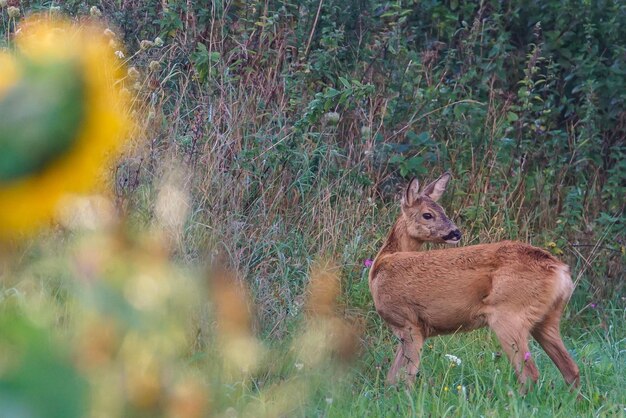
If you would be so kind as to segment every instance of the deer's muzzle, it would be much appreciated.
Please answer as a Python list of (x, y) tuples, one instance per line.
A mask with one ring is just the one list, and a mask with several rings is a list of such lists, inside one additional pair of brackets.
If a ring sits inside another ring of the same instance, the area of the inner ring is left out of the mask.
[(441, 238), (443, 239), (443, 240), (449, 243), (457, 243), (460, 239), (462, 235), (459, 229), (455, 229), (445, 236)]

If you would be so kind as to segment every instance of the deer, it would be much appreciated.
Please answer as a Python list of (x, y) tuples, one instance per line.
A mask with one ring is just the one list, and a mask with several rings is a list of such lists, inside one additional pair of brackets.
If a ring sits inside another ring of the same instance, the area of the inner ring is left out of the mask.
[(400, 214), (373, 262), (369, 274), (369, 286), (376, 310), (399, 340), (394, 359), (387, 375), (387, 384), (396, 384), (402, 371), (402, 379), (412, 386), (418, 372), (422, 347), (426, 338), (488, 327), (494, 332), (515, 371), (523, 393), (538, 380), (540, 374), (529, 352), (529, 339), (531, 335), (536, 340), (559, 370), (570, 387), (580, 386), (579, 369), (564, 345), (560, 331), (561, 316), (574, 288), (568, 266), (544, 250), (522, 242), (510, 241), (419, 251), (425, 242), (458, 244), (462, 234), (438, 203), (451, 177), (447, 172), (420, 190), (418, 180), (414, 177), (408, 184), (402, 198)]

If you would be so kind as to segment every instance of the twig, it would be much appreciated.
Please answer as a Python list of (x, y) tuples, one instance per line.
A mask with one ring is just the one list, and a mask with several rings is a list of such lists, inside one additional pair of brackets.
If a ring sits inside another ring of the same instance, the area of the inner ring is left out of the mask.
[(595, 244), (575, 244), (569, 243), (570, 246), (575, 247), (594, 247), (598, 249), (602, 249), (618, 253), (622, 253), (620, 252), (622, 251), (611, 248), (604, 246), (598, 246)]
[(615, 214), (615, 220), (611, 224), (607, 225), (602, 235), (595, 245), (591, 245), (593, 248), (590, 256), (588, 261), (574, 246), (575, 251), (584, 259), (587, 265), (582, 268), (579, 272), (574, 282), (574, 286), (577, 287), (583, 275), (591, 264), (599, 255), (597, 253), (597, 249), (602, 247), (602, 243), (606, 238), (613, 224), (617, 221), (617, 217), (621, 215), (622, 211)]
[(406, 130), (420, 120), (431, 115), (432, 114), (440, 111), (452, 106), (463, 103), (470, 103), (480, 105), (484, 105), (484, 103), (475, 100), (469, 99), (463, 99), (458, 101), (452, 102), (423, 114), (418, 117), (414, 114), (410, 121), (406, 125), (395, 132), (391, 135), (391, 139), (397, 136)]
[(304, 57), (307, 58), (312, 40), (318, 21), (323, 3), (323, 0), (320, 0), (318, 6), (317, 12), (311, 30), (304, 54)]

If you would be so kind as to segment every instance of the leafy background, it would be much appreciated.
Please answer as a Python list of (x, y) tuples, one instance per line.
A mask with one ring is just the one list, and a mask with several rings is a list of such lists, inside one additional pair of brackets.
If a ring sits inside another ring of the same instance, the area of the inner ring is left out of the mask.
[[(0, 323), (10, 342), (2, 348), (0, 399), (11, 405), (13, 416), (67, 416), (97, 410), (96, 388), (110, 385), (76, 366), (70, 355), (83, 333), (113, 315), (106, 305), (130, 313), (115, 320), (109, 360), (122, 369), (135, 358), (118, 346), (137, 326), (149, 335), (162, 331), (136, 325), (133, 312), (153, 324), (155, 312), (131, 307), (122, 277), (163, 256), (146, 231), (159, 221), (158, 198), (170, 182), (187, 197), (188, 215), (174, 232), (163, 269), (184, 269), (183, 276), (199, 277), (198, 269), (213, 259), (222, 259), (249, 289), (255, 310), (251, 333), (273, 353), (262, 368), (237, 380), (222, 379), (212, 364), (214, 318), (206, 302), (180, 295), (193, 313), (173, 321), (172, 329), (195, 329), (176, 349), (153, 355), (184, 377), (181, 391), (208, 402), (196, 415), (136, 396), (117, 393), (129, 405), (117, 410), (120, 416), (287, 415), (320, 416), (475, 415), (564, 416), (624, 414), (625, 314), (624, 282), (626, 203), (626, 5), (619, 1), (514, 1), (504, 2), (320, 0), (310, 1), (68, 1), (60, 3), (10, 0), (22, 12), (64, 13), (81, 20), (94, 6), (125, 47), (125, 61), (141, 72), (136, 82), (130, 84), (141, 134), (111, 175), (124, 231), (95, 236), (60, 230), (28, 245), (24, 255), (3, 270), (2, 305), (42, 303), (46, 320), (34, 325), (17, 319)], [(525, 397), (518, 396), (514, 376), (488, 331), (429, 340), (416, 389), (386, 388), (382, 382), (395, 342), (373, 309), (363, 260), (374, 257), (398, 212), (397, 194), (409, 178), (431, 179), (447, 169), (455, 177), (442, 203), (464, 234), (463, 245), (515, 238), (547, 249), (570, 264), (577, 287), (564, 319), (566, 343), (581, 366), (583, 383), (579, 399), (567, 390), (542, 350), (533, 348), (542, 376), (537, 390)], [(359, 330), (359, 353), (350, 367), (300, 367), (290, 342), (299, 335), (312, 268), (320, 260), (334, 260), (333, 271), (340, 283), (338, 315)], [(110, 242), (112, 266), (100, 270), (108, 285), (86, 297), (81, 281), (85, 271), (71, 267), (86, 239)], [(305, 371), (309, 397), (282, 409), (271, 410), (273, 386), (295, 382)], [(10, 371), (11, 357), (31, 347), (30, 358), (49, 363)], [(84, 325), (80, 306), (101, 299), (103, 307), (92, 324)], [(8, 45), (19, 18), (10, 18), (4, 8), (1, 15), (3, 42)], [(32, 412), (22, 412), (17, 392), (42, 400)], [(38, 353), (40, 339), (52, 340), (59, 359)], [(141, 40), (163, 39), (164, 47), (140, 48)], [(64, 382), (48, 389), (40, 370)], [(164, 388), (176, 395), (178, 379), (165, 379)], [(443, 354), (455, 354), (464, 361), (460, 367), (451, 365)], [(119, 246), (140, 255), (127, 261)], [(269, 409), (247, 409), (255, 398)], [(50, 390), (59, 391), (58, 397), (38, 397)], [(170, 305), (158, 319), (178, 311)], [(8, 318), (21, 317), (8, 307)], [(93, 382), (88, 390), (79, 379)]]

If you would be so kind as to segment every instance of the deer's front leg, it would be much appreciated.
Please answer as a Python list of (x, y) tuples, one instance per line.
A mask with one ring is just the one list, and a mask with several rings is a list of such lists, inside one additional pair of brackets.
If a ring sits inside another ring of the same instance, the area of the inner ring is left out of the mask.
[(404, 328), (397, 330), (396, 334), (401, 340), (396, 353), (396, 357), (389, 372), (387, 379), (388, 383), (395, 383), (402, 368), (404, 368), (406, 373), (406, 382), (412, 385), (418, 372), (421, 352), (424, 341), (424, 337), (420, 329), (413, 324)]

